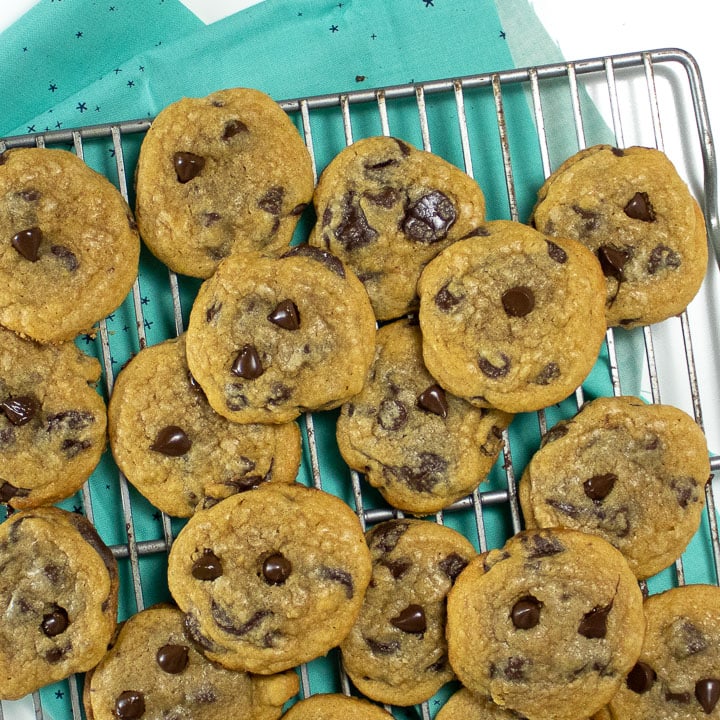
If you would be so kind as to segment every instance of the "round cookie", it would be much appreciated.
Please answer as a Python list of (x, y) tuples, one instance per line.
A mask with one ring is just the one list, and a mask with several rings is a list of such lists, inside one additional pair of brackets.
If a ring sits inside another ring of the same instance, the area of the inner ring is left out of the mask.
[(72, 339), (80, 333), (92, 331), (92, 326), (118, 307), (130, 291), (138, 271), (140, 240), (129, 207), (116, 187), (69, 151), (43, 148), (11, 149), (0, 154), (0, 237), (4, 238), (0, 251), (0, 324), (20, 334), (44, 343), (55, 343)]
[(542, 445), (525, 469), (518, 492), (527, 528), (567, 527), (600, 535), (623, 553), (631, 569), (639, 579), (645, 579), (661, 571), (679, 557), (698, 528), (705, 502), (705, 485), (710, 475), (707, 443), (701, 428), (683, 411), (668, 405), (649, 405), (634, 397), (597, 398), (587, 403), (574, 418), (558, 423), (546, 434)]
[(371, 572), (369, 552), (358, 517), (342, 500), (321, 490), (297, 484), (289, 485), (270, 483), (249, 492), (231, 496), (211, 508), (195, 514), (177, 536), (170, 553), (168, 575), (170, 593), (186, 615), (186, 631), (202, 648), (207, 657), (229, 668), (264, 674), (280, 672), (327, 653), (344, 639), (358, 615)]
[(380, 707), (360, 698), (332, 693), (310, 696), (297, 702), (282, 716), (282, 720), (346, 720), (350, 718), (354, 720), (391, 720), (392, 715)]
[(445, 605), (447, 594), (456, 578), (476, 552), (471, 542), (452, 528), (416, 518), (381, 522), (366, 533), (372, 559), (372, 576), (359, 617), (341, 646), (343, 667), (358, 690), (368, 697), (379, 702), (403, 706), (418, 704), (427, 700), (455, 676), (447, 661), (447, 647), (445, 637)]
[(264, 482), (292, 483), (296, 479), (301, 457), (300, 427), (293, 422), (278, 425), (233, 423), (213, 411), (188, 369), (185, 357), (185, 335), (176, 338), (142, 349), (118, 375), (108, 408), (110, 445), (116, 462), (129, 481), (155, 506), (172, 516), (189, 517), (197, 508), (206, 508), (232, 494), (250, 489)]
[(368, 291), (376, 316), (380, 320), (397, 318), (417, 308), (416, 282), (424, 265), (451, 243), (472, 233), (485, 220), (485, 200), (481, 189), (471, 177), (439, 156), (420, 150), (397, 138), (381, 136), (358, 140), (341, 151), (323, 171), (313, 198), (318, 220), (310, 239), (311, 244), (328, 249), (342, 259), (360, 278)]
[(278, 258), (260, 254), (234, 254), (222, 263), (213, 277), (203, 283), (193, 305), (187, 332), (187, 358), (189, 367), (215, 411), (233, 421), (281, 423), (294, 419), (306, 410), (330, 409), (338, 406), (360, 391), (374, 354), (375, 321), (367, 294), (358, 279), (332, 253), (307, 245), (297, 245)]
[(443, 390), (425, 368), (422, 357), (422, 341), (419, 327), (405, 319), (382, 326), (377, 332), (375, 358), (361, 392), (343, 405), (337, 424), (337, 440), (341, 454), (350, 467), (364, 473), (369, 483), (378, 488), (388, 503), (404, 511), (419, 515), (434, 513), (473, 491), (488, 475), (502, 446), (502, 432), (511, 422), (512, 416), (497, 410), (477, 408)]
[(100, 377), (100, 365), (96, 359), (84, 354), (72, 342), (46, 346), (20, 337), (8, 330), (0, 328), (0, 501), (15, 509), (30, 508), (53, 503), (68, 497), (78, 490), (95, 469), (106, 445), (106, 410), (104, 401), (93, 387)]
[(292, 121), (274, 100), (260, 91), (246, 88), (232, 88), (219, 91), (202, 98), (184, 98), (165, 107), (155, 118), (142, 143), (136, 173), (136, 215), (142, 238), (153, 253), (175, 272), (206, 279), (214, 272), (220, 260), (235, 250), (277, 252), (288, 246), (300, 215), (313, 196), (314, 176), (310, 155)]
[(118, 581), (116, 562), (91, 525), (83, 516), (53, 507), (19, 511), (0, 525), (0, 699), (18, 699), (48, 684), (94, 667), (103, 656), (116, 628)]
[(474, 558), (460, 575), (448, 596), (447, 637), (450, 663), (463, 685), (532, 720), (547, 719), (549, 707), (555, 720), (568, 720), (590, 716), (608, 703), (640, 654), (645, 624), (640, 587), (622, 555), (602, 538), (573, 530), (557, 529), (521, 532), (507, 541), (505, 546)]
[(597, 145), (580, 151), (568, 159), (548, 178), (539, 191), (531, 222), (546, 235), (576, 238), (598, 256), (607, 279), (607, 321), (609, 326), (633, 327), (657, 322), (682, 312), (698, 291), (705, 274), (708, 256), (705, 222), (699, 206), (667, 156), (659, 150), (643, 147), (615, 148), (608, 145)]
[(610, 703), (611, 716), (619, 720), (637, 720), (651, 718), (655, 720), (720, 718), (720, 587), (708, 585), (686, 585), (646, 598), (644, 609), (647, 622), (645, 638), (639, 659)]
[(424, 360), (428, 370), (444, 389), (481, 407), (495, 407), (511, 413), (539, 410), (565, 399), (584, 381), (596, 360), (606, 329), (604, 311), (605, 282), (598, 261), (585, 246), (575, 240), (551, 239), (529, 227), (512, 221), (493, 221), (484, 226), (483, 234), (453, 244), (428, 264), (418, 282)]
[(131, 616), (122, 626), (112, 646), (94, 670), (85, 677), (83, 700), (88, 720), (163, 720), (174, 717), (191, 717), (197, 720), (233, 720), (239, 717), (251, 717), (255, 720), (276, 720), (281, 716), (283, 704), (298, 693), (299, 687), (297, 673), (290, 671), (278, 675), (260, 676), (226, 669), (207, 660), (186, 638), (183, 628), (183, 614), (172, 605), (158, 605)]

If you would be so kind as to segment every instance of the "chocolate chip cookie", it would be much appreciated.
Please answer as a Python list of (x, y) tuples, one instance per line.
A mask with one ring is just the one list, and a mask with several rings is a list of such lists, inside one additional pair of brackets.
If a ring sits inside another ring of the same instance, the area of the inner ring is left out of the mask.
[(97, 466), (106, 444), (106, 410), (104, 401), (94, 387), (100, 376), (100, 365), (97, 360), (84, 354), (72, 342), (46, 346), (20, 337), (11, 331), (0, 328), (0, 501), (15, 509), (30, 508), (53, 503), (68, 497), (78, 490)]
[(502, 447), (502, 432), (510, 423), (512, 416), (498, 410), (476, 408), (464, 400), (445, 392), (425, 368), (422, 357), (422, 340), (419, 326), (406, 320), (398, 320), (382, 327), (377, 332), (375, 357), (361, 392), (343, 405), (337, 424), (337, 439), (341, 455), (351, 467), (364, 473), (369, 483), (378, 488), (385, 499), (396, 508), (419, 515), (436, 512), (471, 492), (486, 478)]
[(423, 266), (449, 244), (472, 233), (485, 220), (485, 199), (477, 183), (465, 173), (439, 156), (420, 150), (397, 138), (380, 136), (358, 140), (339, 153), (323, 171), (313, 199), (318, 220), (310, 239), (311, 244), (328, 249), (339, 256), (360, 277), (368, 292), (377, 318), (381, 320), (397, 318), (417, 308), (416, 283)]
[(332, 693), (310, 696), (294, 704), (283, 716), (283, 720), (346, 720), (350, 718), (354, 720), (390, 720), (393, 716), (380, 707), (360, 698)]
[(358, 615), (371, 574), (370, 557), (359, 520), (346, 503), (327, 492), (297, 484), (285, 485), (270, 483), (246, 493), (231, 496), (211, 508), (195, 514), (179, 534), (170, 552), (168, 575), (170, 592), (185, 614), (185, 630), (209, 658), (229, 668), (264, 674), (280, 672), (327, 653), (344, 639)]
[(683, 718), (688, 720), (720, 717), (720, 587), (707, 585), (686, 585), (647, 598), (644, 605), (647, 627), (641, 655), (610, 703), (612, 718), (626, 720)]
[(639, 657), (645, 626), (640, 587), (621, 553), (599, 536), (563, 529), (519, 532), (502, 547), (475, 557), (459, 576), (448, 596), (447, 637), (450, 663), (462, 683), (472, 691), (490, 697), (497, 704), (515, 711), (531, 720), (547, 719), (549, 710), (555, 720), (589, 717), (607, 704)]
[(495, 407), (510, 413), (538, 410), (563, 400), (583, 382), (594, 364), (606, 331), (604, 311), (605, 281), (598, 261), (588, 249), (575, 240), (551, 239), (524, 224), (508, 221), (487, 222), (477, 236), (451, 245), (427, 265), (419, 280), (420, 310), (419, 319), (423, 337), (423, 357), (428, 370), (444, 389), (481, 407)]
[(83, 516), (52, 507), (18, 511), (0, 526), (0, 699), (17, 699), (46, 685), (94, 667), (103, 656), (116, 628), (118, 581), (116, 562), (91, 525)]
[(310, 156), (294, 124), (273, 99), (256, 89), (232, 88), (215, 92), (203, 98), (184, 98), (164, 108), (155, 118), (142, 143), (136, 173), (136, 214), (142, 238), (154, 254), (174, 271), (195, 277), (208, 278), (221, 260), (234, 250), (276, 252), (288, 246), (300, 215), (313, 196), (314, 178)]
[(638, 578), (645, 579), (659, 572), (678, 558), (698, 528), (705, 501), (705, 485), (710, 475), (707, 443), (701, 428), (683, 411), (668, 405), (649, 405), (634, 397), (597, 398), (586, 404), (574, 418), (558, 423), (545, 436), (543, 443), (526, 468), (519, 486), (519, 496), (527, 527), (568, 527), (600, 535), (622, 552)]
[(364, 695), (379, 702), (404, 706), (425, 702), (455, 676), (447, 661), (447, 647), (445, 637), (445, 605), (447, 594), (456, 578), (476, 553), (471, 542), (452, 528), (417, 519), (403, 519), (384, 522), (372, 528), (366, 535), (372, 558), (372, 576), (359, 617), (341, 647), (342, 663), (353, 683)]
[(73, 339), (78, 333), (91, 332), (94, 324), (117, 308), (128, 294), (138, 273), (140, 241), (129, 207), (116, 187), (69, 151), (43, 148), (10, 149), (0, 155), (0, 236), (3, 240), (0, 250), (0, 324), (23, 335), (44, 343), (54, 343)]
[(214, 412), (200, 387), (189, 372), (185, 356), (185, 334), (179, 337), (142, 349), (118, 375), (108, 409), (110, 443), (115, 460), (129, 481), (154, 505), (170, 515), (188, 518), (197, 508), (206, 508), (235, 493), (251, 489), (265, 482), (291, 483), (295, 480), (300, 462), (301, 449), (299, 426), (293, 422), (275, 425), (234, 423)]
[(236, 422), (259, 422), (280, 423), (292, 420), (304, 411), (335, 408), (360, 391), (374, 354), (375, 321), (367, 294), (359, 280), (338, 258), (324, 250), (304, 244), (293, 247), (277, 258), (258, 253), (236, 254), (226, 259), (211, 278), (204, 282), (193, 304), (187, 334), (187, 357), (189, 368), (216, 412)]
[(170, 718), (192, 717), (201, 720), (230, 720), (240, 717), (251, 717), (255, 720), (277, 720), (282, 713), (283, 704), (299, 691), (298, 675), (293, 672), (267, 676), (254, 676), (247, 673), (228, 670), (207, 660), (184, 635), (183, 614), (172, 605), (158, 605), (143, 611), (129, 618), (122, 626), (110, 650), (85, 680), (83, 700), (88, 720), (166, 720)]
[(576, 238), (597, 254), (607, 280), (606, 308), (608, 325), (630, 327), (658, 322), (682, 312), (698, 291), (705, 274), (708, 256), (705, 222), (699, 206), (668, 157), (659, 150), (643, 147), (615, 148), (608, 145), (598, 145), (583, 150), (566, 160), (546, 181), (539, 191), (532, 217), (532, 224), (547, 235)]

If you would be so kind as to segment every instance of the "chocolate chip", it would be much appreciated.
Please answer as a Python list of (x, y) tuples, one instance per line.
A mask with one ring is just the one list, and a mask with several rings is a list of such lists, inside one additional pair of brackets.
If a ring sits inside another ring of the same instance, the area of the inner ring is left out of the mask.
[(486, 358), (482, 356), (478, 358), (478, 366), (482, 373), (491, 379), (497, 379), (508, 374), (511, 366), (511, 360), (503, 353), (499, 353), (503, 365), (496, 365), (492, 363)]
[(30, 489), (22, 488), (17, 487), (6, 481), (5, 481), (0, 484), (0, 503), (9, 503), (14, 497), (28, 497), (30, 494)]
[(650, 665), (641, 661), (638, 661), (627, 676), (626, 683), (627, 687), (632, 691), (638, 694), (642, 694), (648, 691), (654, 683), (657, 676), (655, 672)]
[(347, 251), (352, 251), (371, 244), (378, 238), (379, 233), (369, 225), (366, 215), (359, 203), (356, 192), (349, 192), (344, 197), (342, 203), (342, 217), (334, 231), (334, 235), (339, 244)]
[(606, 277), (611, 277), (615, 279), (619, 282), (624, 280), (624, 268), (631, 256), (630, 250), (622, 249), (607, 245), (603, 245), (598, 248), (597, 255), (603, 272)]
[(292, 571), (292, 563), (281, 552), (276, 552), (265, 558), (262, 564), (262, 572), (265, 582), (270, 585), (283, 585), (289, 577)]
[(526, 668), (528, 661), (526, 658), (518, 657), (510, 657), (503, 669), (503, 672), (506, 678), (512, 680), (521, 680), (525, 678)]
[(523, 317), (530, 313), (535, 307), (535, 297), (533, 291), (529, 287), (523, 286), (517, 286), (507, 290), (502, 294), (501, 301), (506, 314), (511, 317)]
[(221, 213), (213, 212), (205, 212), (201, 214), (201, 222), (204, 227), (209, 227), (215, 224), (222, 219)]
[(688, 704), (691, 700), (691, 696), (689, 692), (676, 693), (666, 690), (664, 694), (665, 700), (669, 702), (673, 702), (681, 704)]
[(10, 396), (0, 404), (0, 408), (4, 413), (8, 420), (15, 426), (21, 426), (31, 421), (35, 416), (40, 408), (40, 403), (36, 397), (27, 395), (21, 396)]
[(598, 228), (599, 224), (600, 216), (597, 212), (583, 208), (577, 205), (573, 205), (571, 209), (585, 221), (580, 231), (580, 237), (586, 237)]
[(158, 452), (171, 457), (177, 457), (185, 455), (190, 449), (192, 445), (192, 441), (183, 429), (177, 426), (171, 425), (159, 430), (153, 443), (150, 447), (151, 450)]
[(282, 300), (267, 317), (268, 320), (279, 327), (288, 330), (297, 330), (300, 326), (300, 317), (298, 309), (294, 302), (290, 300)]
[(190, 152), (176, 152), (173, 157), (173, 162), (177, 179), (180, 183), (185, 184), (200, 174), (204, 167), (205, 163), (205, 158)]
[(255, 379), (261, 376), (265, 372), (258, 352), (254, 345), (246, 344), (241, 348), (232, 365), (231, 372), (233, 375), (247, 379)]
[(407, 236), (416, 241), (429, 244), (443, 240), (454, 223), (457, 216), (456, 210), (451, 200), (439, 190), (434, 190), (406, 207), (404, 217), (401, 223), (401, 229)]
[(396, 546), (401, 536), (408, 530), (409, 524), (401, 520), (390, 520), (376, 526), (371, 532), (369, 543), (372, 548), (376, 548), (382, 552), (387, 553), (393, 550)]
[(115, 702), (114, 714), (122, 720), (134, 720), (141, 717), (145, 711), (145, 704), (144, 695), (141, 691), (127, 690), (120, 693)]
[(583, 483), (583, 489), (586, 496), (593, 501), (600, 501), (605, 499), (612, 490), (619, 477), (613, 473), (594, 475)]
[(683, 659), (704, 651), (708, 648), (709, 639), (703, 634), (702, 630), (687, 619), (673, 626), (673, 635), (676, 636), (678, 643), (671, 647), (673, 656), (679, 659)]
[(694, 479), (690, 477), (673, 478), (670, 482), (670, 487), (674, 492), (678, 505), (684, 509), (690, 504), (698, 501), (697, 487)]
[(457, 553), (452, 553), (439, 562), (440, 568), (450, 580), (453, 584), (462, 571), (468, 564), (468, 560)]
[(449, 283), (447, 283), (436, 293), (434, 300), (437, 307), (444, 312), (448, 312), (457, 306), (461, 302), (462, 298), (457, 296), (450, 292), (448, 288)]
[(0, 449), (4, 449), (9, 447), (14, 444), (15, 440), (15, 432), (14, 428), (10, 427), (0, 428)]
[(68, 458), (74, 458), (80, 453), (91, 448), (92, 446), (92, 441), (88, 440), (80, 440), (73, 438), (68, 438), (63, 440), (60, 446), (60, 449), (65, 452)]
[(441, 657), (426, 668), (426, 671), (433, 672), (443, 672), (446, 668), (448, 664), (448, 659), (445, 655), (441, 656)]
[(79, 266), (79, 262), (76, 255), (68, 248), (62, 245), (52, 245), (50, 249), (52, 255), (58, 258), (63, 266), (70, 272), (73, 272), (77, 270)]
[(383, 560), (379, 563), (388, 569), (393, 579), (397, 580), (402, 578), (412, 566), (412, 562), (403, 560)]
[(273, 615), (273, 612), (269, 610), (258, 610), (245, 622), (238, 625), (229, 615), (229, 614), (214, 601), (211, 602), (211, 613), (214, 620), (221, 629), (235, 636), (241, 637), (247, 634), (260, 625), (264, 619)]
[(448, 405), (445, 392), (438, 384), (432, 384), (421, 393), (418, 397), (418, 405), (423, 409), (444, 419), (448, 416)]
[(274, 215), (280, 215), (282, 208), (282, 204), (285, 193), (285, 188), (278, 186), (276, 186), (269, 189), (258, 201), (258, 206), (264, 211)]
[(12, 247), (24, 258), (32, 262), (36, 262), (39, 257), (38, 251), (44, 235), (39, 227), (32, 227), (21, 231), (14, 235), (11, 240)]
[(529, 544), (527, 551), (529, 559), (535, 559), (553, 556), (561, 553), (566, 550), (565, 546), (555, 537), (536, 534), (532, 534), (528, 536), (524, 536), (524, 542)]
[(292, 388), (280, 382), (273, 382), (270, 389), (271, 391), (265, 401), (266, 406), (273, 407), (285, 402), (291, 398), (293, 394)]
[(515, 628), (524, 630), (531, 629), (538, 625), (540, 618), (540, 611), (544, 604), (531, 595), (521, 597), (513, 606), (510, 615), (513, 624)]
[(222, 307), (222, 303), (215, 302), (211, 306), (206, 309), (206, 322), (210, 323), (216, 318), (220, 311)]
[(374, 172), (386, 169), (385, 168), (399, 165), (399, 160), (395, 158), (388, 158), (374, 162), (365, 162), (364, 167), (365, 171)]
[(647, 265), (647, 270), (649, 274), (653, 275), (662, 269), (676, 269), (680, 267), (682, 263), (680, 255), (673, 249), (665, 245), (658, 245), (651, 251)]
[(558, 423), (557, 425), (547, 431), (541, 438), (541, 447), (543, 447), (547, 444), (555, 441), (567, 435), (569, 430), (566, 423)]
[(194, 561), (191, 572), (192, 576), (198, 580), (207, 581), (213, 581), (223, 575), (223, 568), (221, 560), (214, 554), (212, 550), (206, 548), (201, 556)]
[(297, 205), (290, 211), (290, 215), (295, 216), (303, 215), (302, 214), (307, 207), (309, 205), (306, 203), (301, 203)]
[(54, 605), (52, 609), (49, 613), (43, 615), (41, 626), (43, 633), (48, 637), (54, 637), (63, 633), (69, 627), (69, 619), (67, 611), (60, 606)]
[(424, 609), (419, 604), (410, 604), (405, 608), (395, 617), (390, 619), (390, 623), (402, 631), (411, 634), (423, 634), (427, 628), (427, 623)]
[(352, 599), (354, 595), (354, 584), (351, 574), (345, 570), (338, 568), (323, 566), (320, 569), (320, 576), (324, 579), (339, 583), (340, 585), (344, 586), (347, 599)]
[(596, 607), (586, 613), (579, 624), (578, 629), (579, 634), (589, 639), (598, 639), (605, 638), (607, 630), (607, 620), (610, 612), (613, 606), (613, 601), (609, 605), (602, 607)]
[(538, 373), (534, 379), (534, 383), (540, 385), (548, 385), (553, 381), (560, 377), (561, 373), (559, 366), (556, 362), (550, 362), (544, 366), (544, 368)]
[(41, 198), (41, 192), (36, 189), (31, 188), (29, 189), (24, 189), (18, 193), (19, 197), (28, 202), (34, 202)]
[(560, 246), (555, 243), (551, 241), (546, 239), (547, 249), (549, 256), (556, 262), (560, 264), (567, 262), (568, 257), (566, 252)]
[(318, 247), (309, 245), (306, 243), (302, 243), (291, 248), (281, 256), (281, 258), (302, 257), (306, 257), (314, 260), (322, 264), (337, 275), (343, 279), (345, 278), (345, 270), (342, 261), (334, 255), (328, 251)]
[(248, 127), (243, 122), (238, 119), (229, 120), (225, 125), (222, 140), (226, 141), (239, 134), (249, 132)]
[(171, 674), (179, 674), (187, 667), (189, 659), (189, 649), (186, 645), (170, 644), (166, 644), (158, 649), (156, 655), (156, 661), (159, 667), (165, 672)]
[(655, 213), (647, 193), (645, 192), (636, 192), (632, 198), (628, 202), (624, 208), (624, 212), (629, 218), (639, 220), (645, 222), (654, 222), (656, 218)]
[(564, 514), (573, 518), (579, 518), (581, 514), (580, 509), (575, 505), (566, 501), (557, 500), (557, 499), (550, 498), (545, 500), (546, 504)]
[(612, 154), (616, 156), (617, 157), (623, 157), (625, 154), (624, 150), (620, 148), (612, 146), (611, 149)]
[(445, 477), (448, 466), (448, 461), (437, 453), (423, 452), (418, 455), (419, 464), (413, 467), (405, 465), (401, 466), (388, 466), (383, 469), (384, 474), (391, 474), (417, 492), (431, 492), (439, 482), (442, 482)]
[(706, 678), (697, 681), (695, 687), (695, 696), (706, 714), (711, 714), (720, 698), (720, 679), (714, 678)]
[(393, 398), (391, 399), (386, 399), (382, 401), (378, 410), (378, 421), (380, 425), (385, 431), (396, 432), (406, 424), (408, 415), (406, 406), (398, 399)]
[(46, 419), (46, 430), (49, 432), (57, 432), (63, 430), (82, 430), (95, 422), (95, 417), (91, 412), (74, 410), (68, 410), (48, 415)]
[(391, 187), (385, 187), (375, 193), (365, 192), (362, 196), (374, 204), (387, 209), (392, 208), (401, 198), (400, 192), (396, 189)]
[(53, 647), (46, 652), (44, 656), (45, 660), (50, 664), (55, 664), (61, 661), (64, 656), (66, 655), (70, 648), (71, 647)]
[(395, 640), (391, 641), (381, 641), (365, 637), (364, 639), (373, 654), (380, 655), (388, 655), (393, 654), (399, 651), (401, 646), (399, 641)]

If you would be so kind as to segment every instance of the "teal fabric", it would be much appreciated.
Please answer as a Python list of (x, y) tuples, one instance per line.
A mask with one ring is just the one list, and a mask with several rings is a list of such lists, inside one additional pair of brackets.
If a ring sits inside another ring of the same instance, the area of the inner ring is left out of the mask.
[[(269, 0), (206, 27), (176, 0), (42, 0), (31, 12), (0, 36), (0, 96), (6, 100), (0, 122), (0, 137), (154, 116), (162, 107), (183, 96), (200, 96), (222, 87), (251, 86), (282, 99), (465, 75), (563, 59), (525, 0), (406, 0)], [(487, 197), (489, 219), (510, 217), (492, 90), (485, 88), (465, 93), (465, 109), (471, 138), (482, 138), (471, 147), (472, 171)], [(527, 220), (543, 175), (535, 127), (526, 92), (519, 86), (504, 90), (503, 99), (516, 184), (519, 220)], [(144, 250), (139, 279), (139, 301), (148, 345), (176, 334), (167, 270)], [(127, 543), (127, 532), (120, 518), (123, 499), (118, 474), (108, 451), (88, 484), (95, 522), (108, 545)], [(323, 486), (355, 505), (334, 438), (335, 411), (314, 415), (314, 427)], [(518, 478), (540, 439), (540, 426), (535, 414), (518, 416), (510, 427), (512, 458), (500, 458), (481, 490), (506, 488), (505, 460)], [(426, 97), (432, 150), (463, 167), (453, 97)], [(139, 347), (131, 298), (107, 319), (112, 371), (116, 374)], [(340, 111), (313, 112), (312, 127), (317, 169), (321, 170), (345, 142)], [(560, 92), (549, 97), (547, 117), (553, 119), (553, 158), (558, 161), (576, 150), (576, 141), (562, 129), (572, 125), (570, 105)], [(164, 554), (154, 554), (140, 558), (144, 607), (168, 598)], [(161, 514), (130, 486), (135, 538), (140, 541), (162, 539)], [(419, 146), (423, 143), (414, 100), (393, 104), (389, 111), (390, 131)], [(484, 507), (483, 514), (488, 547), (499, 547), (516, 528), (506, 505)], [(708, 532), (705, 522), (687, 559), (686, 571), (693, 582), (714, 581), (712, 566), (707, 562)], [(71, 689), (65, 681), (40, 691), (45, 714), (58, 720), (71, 717)], [(117, 182), (115, 148), (110, 140), (85, 141), (85, 160)], [(309, 673), (311, 692), (340, 691), (336, 683), (337, 651), (311, 664)], [(587, 398), (612, 393), (605, 350), (583, 388)], [(376, 106), (354, 108), (352, 127), (355, 138), (381, 132)], [(129, 564), (121, 559), (121, 620), (138, 610)], [(474, 512), (446, 513), (445, 522), (470, 536), (480, 549)], [(132, 171), (142, 137), (130, 135), (122, 141), (132, 203)], [(607, 141), (609, 131), (591, 107), (588, 114), (587, 143)], [(185, 322), (200, 281), (182, 277), (178, 280)], [(577, 411), (574, 397), (546, 411), (548, 426)], [(621, 365), (631, 368), (623, 386), (624, 393), (636, 388), (635, 347), (630, 344)], [(304, 455), (299, 481), (313, 483), (305, 423)], [(77, 341), (82, 350), (101, 357), (100, 339), (84, 336)], [(676, 583), (672, 569), (651, 584), (654, 591)], [(70, 510), (87, 511), (80, 493), (60, 505)], [(366, 508), (383, 505), (376, 492), (364, 486)], [(452, 689), (451, 684), (429, 703), (432, 716)], [(310, 214), (302, 220), (295, 241), (305, 237), (313, 219)], [(394, 710), (397, 717), (421, 717), (420, 709)], [(173, 520), (176, 533), (184, 522)]]

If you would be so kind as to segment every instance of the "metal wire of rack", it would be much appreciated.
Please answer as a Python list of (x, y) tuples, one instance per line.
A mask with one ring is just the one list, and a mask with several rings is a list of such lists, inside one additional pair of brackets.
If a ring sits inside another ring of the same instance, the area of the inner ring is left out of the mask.
[[(455, 144), (450, 157), (485, 188), (485, 181), (497, 190), (506, 218), (522, 220), (523, 191), (535, 192), (538, 177), (528, 177), (522, 159), (514, 155), (513, 136), (516, 130), (510, 108), (530, 109), (542, 178), (548, 176), (559, 158), (553, 158), (553, 137), (559, 130), (547, 108), (549, 96), (561, 94), (574, 124), (565, 130), (574, 135), (575, 150), (597, 142), (588, 126), (588, 93), (598, 92), (609, 107), (614, 145), (625, 146), (627, 127), (637, 113), (638, 102), (644, 102), (650, 119), (650, 136), (640, 143), (665, 149), (667, 129), (687, 109), (682, 99), (675, 105), (661, 107), (657, 78), (669, 67), (681, 69), (695, 125), (682, 131), (691, 136), (687, 152), (701, 167), (700, 195), (716, 263), (720, 257), (720, 224), (718, 220), (716, 160), (699, 69), (691, 55), (676, 49), (663, 49), (419, 83), (286, 100), (279, 103), (297, 124), (313, 159), (316, 178), (327, 160), (318, 153), (318, 138), (335, 133), (337, 148), (367, 134), (395, 134), (433, 151), (446, 146), (448, 136)], [(131, 203), (133, 152), (152, 120), (143, 119), (0, 139), (0, 152), (15, 147), (67, 146), (83, 159), (93, 143), (110, 141), (114, 165), (108, 172), (125, 198)], [(506, 535), (519, 531), (523, 524), (514, 485), (520, 471), (507, 430), (499, 466), (503, 478), (498, 488), (479, 489), (432, 518), (441, 524), (458, 513), (467, 516), (479, 551), (486, 551), (495, 541), (487, 535), (487, 511), (498, 507), (507, 513)], [(685, 379), (665, 375), (656, 351), (656, 327), (641, 329), (642, 358), (653, 402), (659, 402), (669, 385), (686, 384), (689, 408), (696, 421), (704, 428), (702, 384), (706, 379), (699, 371), (691, 329), (695, 316), (687, 312), (668, 321), (684, 356)], [(173, 521), (162, 513), (159, 536), (151, 539), (137, 538), (132, 493), (124, 476), (117, 469), (121, 512), (116, 522), (124, 527), (127, 540), (110, 545), (115, 557), (128, 563), (136, 610), (145, 608), (140, 557), (168, 554), (174, 533)], [(349, 472), (352, 501), (363, 526), (401, 515), (396, 509), (367, 502), (367, 489), (357, 472)], [(303, 418), (309, 483), (327, 489), (329, 480), (324, 476), (315, 417), (309, 413)], [(707, 553), (716, 584), (720, 576), (720, 545), (711, 477), (706, 489)], [(490, 113), (494, 151), (501, 162), (500, 178), (481, 178), (483, 154), (477, 149), (488, 144), (488, 125), (473, 122), (475, 113)], [(182, 280), (169, 271), (165, 291), (172, 299), (171, 334), (181, 334), (188, 309), (181, 292)], [(107, 398), (112, 392), (115, 370), (107, 321), (100, 321), (96, 351), (103, 367)], [(619, 338), (612, 328), (606, 335), (607, 367), (613, 395), (623, 394), (622, 363), (617, 349)], [(129, 299), (138, 349), (149, 344), (141, 284), (137, 280)], [(69, 678), (68, 716), (83, 718), (80, 677)], [(438, 703), (427, 702), (415, 709), (386, 708), (399, 717), (433, 717)], [(91, 480), (81, 491), (84, 512), (91, 521), (95, 520)], [(49, 717), (39, 691), (31, 695), (32, 711), (38, 720)], [(301, 692), (305, 697), (314, 691), (309, 666), (300, 667)], [(633, 94), (630, 106), (623, 101), (628, 84), (640, 82), (644, 89), (645, 101)], [(16, 703), (1, 702), (0, 720), (19, 716)], [(350, 683), (336, 662), (337, 690), (350, 694)], [(548, 431), (550, 420), (544, 410), (537, 413), (538, 437)], [(675, 583), (686, 583), (682, 558), (675, 565)], [(584, 404), (584, 388), (578, 388), (574, 398), (576, 410)], [(720, 472), (720, 455), (711, 455), (713, 476)]]

